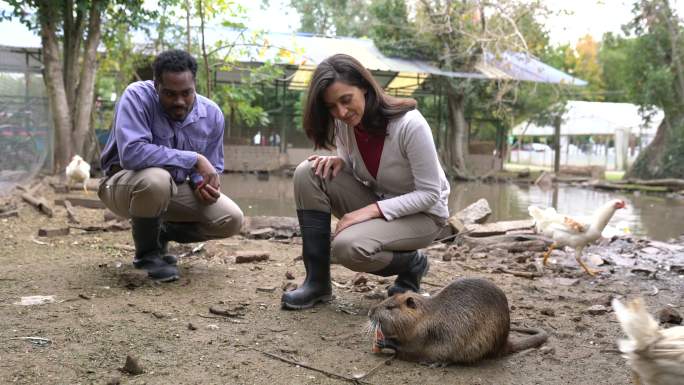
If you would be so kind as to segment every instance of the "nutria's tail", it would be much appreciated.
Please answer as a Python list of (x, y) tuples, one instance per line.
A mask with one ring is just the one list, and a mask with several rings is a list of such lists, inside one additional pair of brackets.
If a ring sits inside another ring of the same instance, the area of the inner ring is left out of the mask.
[(507, 348), (504, 354), (509, 354), (532, 348), (537, 347), (545, 342), (548, 338), (548, 334), (544, 330), (537, 328), (525, 328), (511, 327), (510, 330), (521, 333), (531, 335), (531, 336), (526, 338), (514, 341), (511, 341), (510, 336), (509, 337)]

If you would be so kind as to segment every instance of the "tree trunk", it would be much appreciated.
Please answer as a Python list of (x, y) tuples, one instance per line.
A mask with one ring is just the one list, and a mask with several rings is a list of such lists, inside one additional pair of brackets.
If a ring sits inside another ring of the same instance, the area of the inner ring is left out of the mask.
[(205, 42), (205, 25), (204, 6), (202, 0), (198, 0), (198, 8), (200, 19), (201, 24), (200, 28), (201, 38), (201, 46), (204, 68), (205, 68), (206, 84), (205, 95), (207, 98), (211, 98), (211, 91), (212, 93), (211, 84), (211, 79), (209, 65), (209, 61), (206, 49)]
[(465, 96), (462, 90), (456, 89), (451, 82), (447, 82), (448, 129), (447, 141), (446, 145), (447, 149), (446, 154), (447, 170), (455, 177), (461, 179), (472, 179), (468, 171), (465, 160), (467, 153), (467, 134), (468, 130), (465, 118)]
[(561, 154), (560, 150), (561, 128), (562, 121), (560, 116), (556, 116), (553, 123), (554, 129), (554, 140), (553, 144), (554, 156), (554, 173), (559, 176), (560, 170), (560, 166)]
[[(658, 127), (657, 132), (653, 140), (645, 149), (641, 151), (632, 167), (626, 174), (624, 178), (629, 178), (652, 179), (660, 177), (663, 171), (664, 160), (663, 157), (666, 153), (666, 146), (671, 136), (670, 132), (671, 128), (670, 119), (666, 116)], [(682, 122), (682, 119), (677, 120)]]
[(84, 156), (85, 154), (84, 144), (91, 128), (91, 120), (94, 98), (93, 98), (97, 65), (97, 47), (100, 43), (101, 29), (101, 20), (100, 1), (96, 0), (91, 3), (89, 19), (88, 35), (85, 48), (79, 86), (74, 107), (74, 124), (72, 133), (72, 137), (74, 145), (73, 151)]
[(55, 14), (48, 1), (39, 4), (39, 16), (41, 27), (41, 38), (43, 50), (43, 62), (45, 66), (44, 80), (46, 85), (52, 118), (54, 126), (54, 153), (53, 172), (63, 170), (68, 163), (71, 150), (71, 118), (64, 84), (62, 64), (56, 32)]
[(81, 64), (79, 60), (80, 56), (81, 46), (84, 24), (83, 12), (81, 8), (77, 7), (75, 20), (73, 17), (74, 7), (73, 0), (65, 1), (64, 14), (64, 29), (63, 33), (64, 37), (63, 48), (63, 77), (66, 91), (67, 103), (70, 107), (70, 114), (74, 114), (74, 109), (76, 105), (79, 69)]
[(190, 0), (186, 0), (185, 2), (186, 10), (186, 34), (187, 40), (186, 45), (186, 51), (189, 52), (191, 51), (191, 32), (190, 28), (191, 6), (191, 2)]

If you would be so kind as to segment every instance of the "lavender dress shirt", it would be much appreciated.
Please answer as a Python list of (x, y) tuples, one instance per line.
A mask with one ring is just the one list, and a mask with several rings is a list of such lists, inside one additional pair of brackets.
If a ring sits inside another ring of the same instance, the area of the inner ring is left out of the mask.
[(197, 153), (203, 154), (220, 174), (224, 167), (223, 143), (224, 117), (219, 107), (212, 101), (198, 94), (196, 96), (194, 106), (183, 122), (172, 120), (162, 109), (153, 81), (139, 81), (131, 84), (127, 87), (116, 106), (113, 127), (101, 157), (102, 170), (109, 174), (110, 169), (115, 165), (127, 170), (137, 170), (153, 167), (161, 167), (167, 169), (177, 183), (183, 183), (191, 173), (195, 172), (193, 168), (197, 160)]

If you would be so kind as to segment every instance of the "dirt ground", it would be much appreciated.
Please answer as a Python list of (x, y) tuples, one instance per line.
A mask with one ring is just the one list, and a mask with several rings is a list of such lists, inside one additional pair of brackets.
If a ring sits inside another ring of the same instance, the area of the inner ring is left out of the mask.
[[(180, 260), (181, 280), (167, 284), (156, 284), (146, 279), (144, 272), (131, 268), (132, 244), (129, 231), (89, 232), (73, 229), (67, 236), (37, 237), (38, 229), (68, 226), (65, 208), (57, 206), (52, 219), (16, 199), (20, 216), (0, 219), (0, 384), (340, 384), (352, 381), (342, 379), (365, 373), (390, 356), (371, 353), (371, 342), (365, 332), (368, 308), (382, 299), (388, 280), (366, 274), (367, 284), (353, 285), (354, 272), (333, 266), (334, 301), (307, 311), (286, 311), (279, 309), (283, 285), (288, 282), (301, 283), (304, 273), (298, 237), (290, 240), (253, 240), (242, 236), (206, 243), (203, 249), (192, 255), (193, 245), (173, 245), (172, 252), (191, 253)], [(514, 325), (541, 327), (551, 335), (544, 347), (473, 365), (438, 368), (394, 360), (362, 381), (373, 384), (631, 384), (630, 370), (615, 349), (621, 332), (608, 303), (612, 296), (644, 296), (651, 313), (671, 305), (675, 311), (684, 312), (683, 241), (666, 244), (623, 238), (589, 248), (589, 254), (601, 255), (608, 264), (600, 267), (605, 273), (594, 279), (580, 271), (571, 255), (556, 251), (542, 277), (527, 279), (499, 272), (498, 267), (521, 271), (529, 270), (541, 253), (473, 252), (459, 248), (450, 261), (443, 260), (449, 244), (429, 250), (432, 267), (422, 286), (431, 293), (458, 277), (487, 277), (507, 293)], [(269, 253), (268, 261), (235, 264), (235, 252), (247, 250)], [(103, 210), (75, 208), (80, 224), (102, 224)], [(24, 296), (54, 296), (55, 302), (27, 307), (17, 304)], [(129, 355), (136, 358), (145, 372), (136, 376), (120, 371)], [(209, 313), (209, 307), (228, 311), (229, 317)], [(302, 365), (284, 362), (266, 352)], [(21, 337), (40, 337), (50, 340), (29, 340)], [(286, 278), (287, 271), (294, 275), (293, 281)], [(56, 196), (48, 191), (45, 195), (50, 200)]]

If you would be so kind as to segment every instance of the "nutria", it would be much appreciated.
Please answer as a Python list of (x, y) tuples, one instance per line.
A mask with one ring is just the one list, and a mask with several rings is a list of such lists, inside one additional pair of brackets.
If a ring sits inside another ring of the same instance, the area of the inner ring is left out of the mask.
[[(376, 347), (394, 349), (400, 359), (437, 364), (462, 363), (473, 363), (482, 359), (500, 356), (541, 345), (548, 337), (547, 333), (540, 329), (532, 328), (511, 328), (508, 303), (504, 292), (488, 280), (476, 278), (465, 278), (455, 280), (433, 297), (425, 297), (412, 291), (395, 295), (372, 307), (369, 312), (371, 330), (376, 331)], [(533, 335), (519, 341), (509, 341), (509, 330)]]

